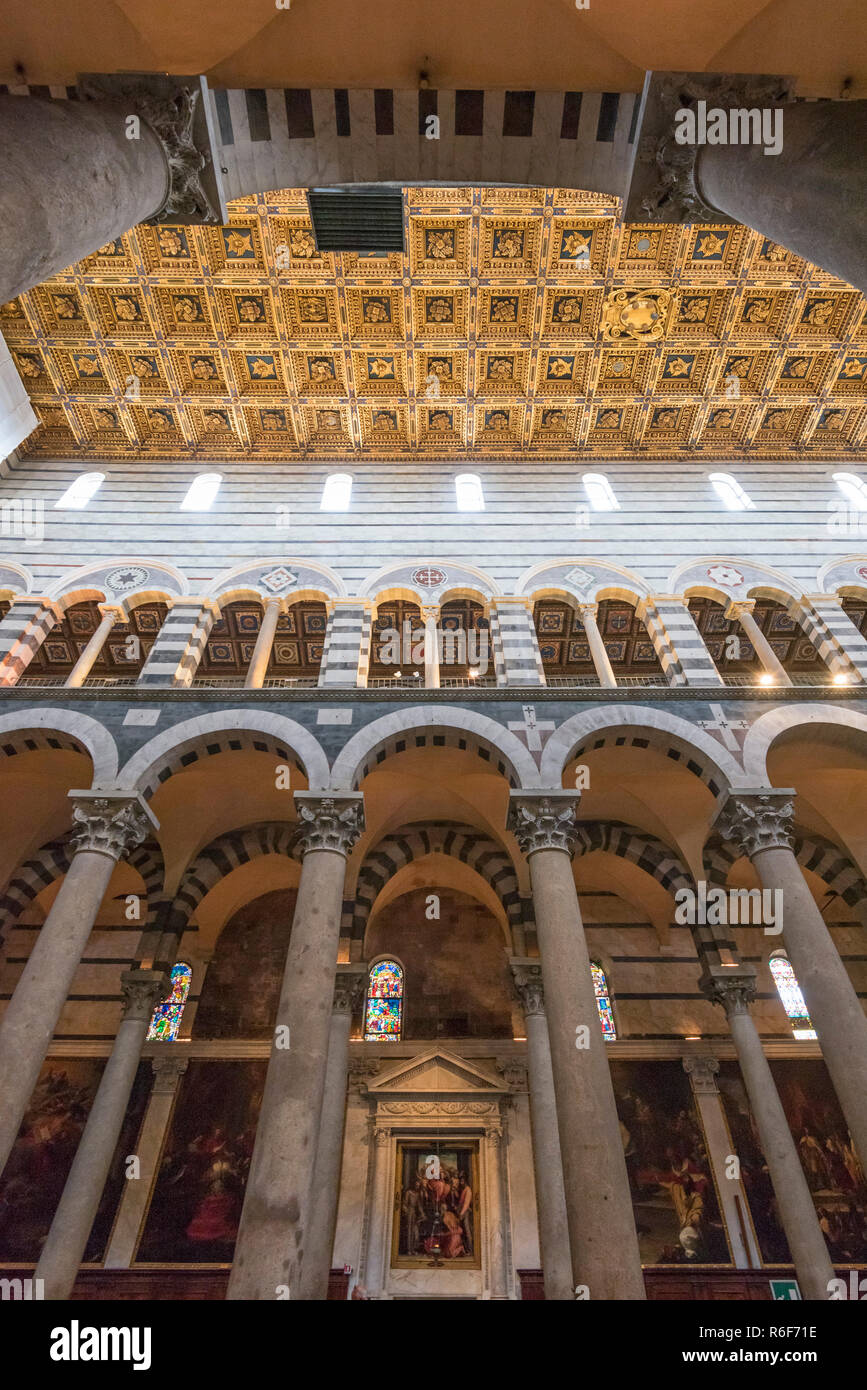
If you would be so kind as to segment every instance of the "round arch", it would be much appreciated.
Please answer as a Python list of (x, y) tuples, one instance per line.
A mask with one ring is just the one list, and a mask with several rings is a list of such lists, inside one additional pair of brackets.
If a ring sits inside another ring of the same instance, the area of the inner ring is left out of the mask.
[(0, 564), (0, 599), (21, 597), (33, 592), (33, 582), (32, 575), (22, 566), (4, 557)]
[(801, 728), (806, 732), (821, 726), (834, 730), (840, 743), (845, 742), (845, 731), (867, 735), (867, 715), (847, 707), (821, 702), (778, 707), (762, 715), (749, 728), (743, 746), (744, 769), (749, 784), (768, 785), (767, 760), (773, 745), (785, 733)]
[(686, 594), (689, 589), (698, 596), (711, 597), (716, 601), (728, 602), (736, 598), (742, 599), (762, 588), (767, 596), (772, 596), (772, 590), (778, 590), (784, 603), (801, 597), (801, 589), (789, 576), (764, 564), (723, 555), (712, 555), (684, 561), (673, 570), (667, 582), (667, 592), (675, 595)]
[(732, 756), (709, 734), (683, 719), (660, 710), (624, 705), (596, 707), (570, 717), (551, 735), (543, 751), (539, 776), (541, 785), (550, 788), (561, 788), (563, 771), (577, 750), (588, 751), (610, 744), (612, 734), (623, 734), (627, 743), (654, 747), (684, 766), (706, 784), (714, 796), (718, 797), (730, 787), (744, 785), (744, 772)]
[(247, 560), (218, 574), (204, 592), (204, 596), (213, 599), (222, 605), (240, 598), (256, 598), (262, 601), (270, 597), (278, 597), (291, 604), (304, 598), (318, 598), (325, 602), (335, 598), (346, 596), (346, 588), (340, 576), (331, 568), (313, 560), (295, 560), (280, 557), (272, 559)]
[(533, 601), (549, 592), (571, 597), (577, 602), (594, 602), (601, 597), (621, 598), (635, 606), (652, 592), (647, 582), (631, 570), (608, 561), (582, 557), (545, 561), (533, 566), (522, 574), (516, 586), (516, 595), (528, 597)]
[[(494, 581), (483, 571), (466, 563), (427, 558), (429, 559), (395, 561), (382, 567), (363, 582), (358, 591), (359, 598), (367, 598), (376, 603), (383, 601), (382, 596), (386, 591), (401, 589), (414, 601), (425, 605), (447, 601), (451, 597), (462, 596), (461, 591), (466, 591), (466, 596), (475, 598), (486, 606), (492, 598), (501, 594)], [(443, 576), (440, 583), (420, 584), (412, 577), (422, 571), (435, 572)]]
[(117, 775), (118, 755), (115, 741), (107, 729), (90, 715), (55, 707), (25, 709), (17, 713), (0, 716), (0, 753), (9, 756), (38, 749), (61, 748), (88, 755), (92, 763), (92, 781), (95, 786), (113, 781)]
[(69, 574), (61, 577), (47, 590), (47, 596), (58, 601), (64, 610), (74, 603), (95, 597), (113, 604), (123, 604), (127, 609), (158, 598), (176, 598), (188, 593), (187, 582), (182, 573), (170, 564), (141, 557), (111, 557), (90, 562)]
[(538, 769), (530, 753), (514, 734), (492, 719), (467, 709), (442, 705), (410, 706), (381, 717), (357, 732), (343, 748), (335, 760), (331, 774), (331, 788), (355, 790), (366, 775), (388, 756), (404, 751), (408, 746), (407, 734), (415, 733), (414, 747), (443, 745), (476, 752), (490, 768), (507, 778), (513, 787), (532, 788), (541, 786)]
[(189, 762), (236, 747), (272, 751), (286, 761), (294, 754), (301, 760), (310, 790), (318, 790), (328, 786), (328, 760), (317, 739), (294, 720), (282, 715), (250, 710), (221, 710), (214, 713), (183, 721), (151, 739), (128, 760), (120, 774), (122, 785), (135, 788), (148, 798), (164, 778), (179, 771)]

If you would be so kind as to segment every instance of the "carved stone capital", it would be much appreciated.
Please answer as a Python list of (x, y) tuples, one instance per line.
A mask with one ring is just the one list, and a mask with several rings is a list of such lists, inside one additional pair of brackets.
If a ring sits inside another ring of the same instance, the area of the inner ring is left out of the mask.
[(149, 1020), (157, 1003), (165, 997), (169, 989), (169, 977), (161, 971), (149, 970), (132, 970), (123, 972), (121, 976), (121, 987), (123, 998), (123, 1019), (145, 1021)]
[(598, 614), (598, 602), (581, 602), (576, 606), (581, 617), (582, 621), (585, 625), (589, 622), (596, 623)]
[(345, 793), (329, 795), (307, 792), (295, 793), (295, 804), (298, 812), (299, 822), (292, 851), (296, 858), (303, 858), (310, 850), (329, 850), (348, 856), (364, 829), (363, 795), (359, 793)]
[(740, 965), (734, 968), (727, 968), (719, 966), (707, 967), (698, 982), (702, 991), (710, 1001), (723, 1007), (728, 1018), (749, 1013), (749, 1006), (756, 996), (757, 983), (755, 969), (748, 965)]
[(108, 100), (125, 104), (130, 112), (145, 121), (160, 143), (167, 165), (168, 188), (162, 207), (148, 220), (152, 223), (167, 222), (186, 224), (225, 223), (228, 219), (218, 159), (219, 145), (213, 123), (206, 78), (199, 76), (174, 76), (146, 73), (122, 73), (118, 74), (81, 74), (77, 89), (82, 100)]
[(793, 850), (795, 841), (793, 831), (795, 789), (760, 789), (732, 792), (715, 821), (715, 828), (723, 838), (733, 843), (750, 858), (763, 850), (778, 848)]
[(173, 1051), (151, 1058), (151, 1066), (154, 1076), (152, 1095), (158, 1094), (169, 1095), (174, 1094), (180, 1079), (187, 1069), (189, 1058), (181, 1053)]
[(424, 604), (420, 606), (420, 613), (423, 623), (427, 624), (429, 623), (438, 624), (440, 617), (440, 606), (436, 604)]
[(515, 989), (521, 1003), (525, 1015), (545, 1015), (544, 997), (544, 989), (541, 964), (538, 960), (512, 958), (510, 963)]
[(684, 1070), (690, 1078), (693, 1094), (716, 1094), (718, 1089), (715, 1077), (719, 1071), (719, 1061), (715, 1058), (707, 1056), (686, 1056), (681, 1059)]
[(377, 1127), (374, 1131), (374, 1141), (377, 1148), (381, 1149), (387, 1146), (390, 1142), (392, 1131), (390, 1127)]
[(496, 1068), (511, 1091), (526, 1091), (528, 1084), (528, 1073), (526, 1064), (520, 1060), (508, 1059), (509, 1060), (496, 1062)]
[(624, 220), (638, 222), (691, 222), (730, 223), (733, 219), (707, 203), (702, 193), (696, 167), (702, 143), (680, 144), (674, 135), (679, 126), (678, 113), (685, 110), (698, 111), (698, 102), (705, 102), (707, 110), (775, 107), (789, 100), (789, 84), (785, 78), (770, 75), (692, 72), (656, 72), (647, 74), (642, 102), (641, 125), (636, 135), (637, 154), (624, 209)]
[(487, 1125), (485, 1129), (485, 1137), (488, 1143), (495, 1149), (499, 1147), (503, 1138), (503, 1128), (499, 1123), (494, 1125)]
[(136, 792), (93, 789), (89, 791), (74, 790), (68, 794), (73, 801), (72, 818), (75, 825), (70, 840), (74, 853), (85, 850), (105, 854), (117, 861), (142, 843), (150, 832), (158, 827), (158, 822)]
[(381, 1060), (374, 1058), (350, 1057), (348, 1067), (348, 1083), (350, 1091), (357, 1094), (367, 1090), (369, 1080), (379, 1074), (381, 1067)]
[(744, 615), (752, 615), (754, 611), (756, 603), (756, 599), (732, 599), (728, 603), (724, 611), (724, 616), (728, 619), (740, 620)]
[(337, 968), (334, 986), (332, 1013), (353, 1015), (364, 996), (368, 970), (367, 965), (342, 965)]
[(512, 791), (510, 798), (507, 828), (514, 834), (521, 852), (528, 856), (539, 850), (548, 849), (562, 850), (573, 856), (578, 838), (578, 831), (575, 819), (580, 793), (557, 790), (534, 793)]

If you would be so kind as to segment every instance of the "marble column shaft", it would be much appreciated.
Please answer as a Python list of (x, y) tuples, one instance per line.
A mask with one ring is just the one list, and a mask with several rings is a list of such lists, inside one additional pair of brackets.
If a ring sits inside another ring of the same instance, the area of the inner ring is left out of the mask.
[(362, 796), (358, 793), (323, 795), (307, 792), (294, 796), (300, 817), (295, 851), (302, 856), (302, 869), (272, 1047), (227, 1297), (233, 1300), (271, 1300), (285, 1295), (277, 1291), (288, 1287), (290, 1299), (301, 1293), (300, 1274), (307, 1235), (307, 1202), (314, 1170), (323, 1101), (347, 854), (363, 829)]
[(269, 598), (264, 601), (262, 621), (244, 683), (245, 688), (262, 688), (269, 663), (279, 619), (283, 610), (283, 601), (276, 598)]
[(123, 609), (112, 606), (100, 605), (101, 621), (82, 652), (65, 682), (66, 688), (78, 688), (83, 686), (94, 665), (99, 658), (106, 640), (115, 624), (124, 620)]
[(575, 816), (578, 794), (559, 790), (539, 793), (511, 792), (509, 826), (529, 861), (547, 1012), (574, 1282), (588, 1287), (590, 1299), (644, 1300), (645, 1291), (625, 1160), (611, 1077), (600, 1024), (587, 947), (571, 865), (577, 834)]
[(601, 686), (607, 688), (616, 688), (617, 682), (598, 624), (598, 603), (584, 603), (579, 605), (579, 610), (591, 653), (592, 660)]
[(343, 1147), (350, 1037), (353, 1012), (363, 998), (367, 979), (367, 965), (338, 966), (331, 1019), (326, 1076), (316, 1158), (315, 1179), (309, 1198), (309, 1214), (302, 1272), (300, 1299), (326, 1299), (338, 1203)]
[(156, 971), (128, 971), (121, 976), (125, 1007), (111, 1053), (104, 1071), (36, 1269), (36, 1277), (44, 1279), (45, 1297), (50, 1300), (67, 1300), (71, 1294), (109, 1171), (130, 1099), (144, 1041), (155, 1004), (167, 993), (168, 977)]
[(725, 611), (726, 618), (737, 620), (748, 638), (767, 673), (773, 676), (776, 682), (783, 685), (792, 685), (792, 681), (774, 652), (768, 640), (753, 616), (754, 600), (737, 600), (730, 603)]
[(712, 978), (703, 977), (702, 985), (709, 997), (725, 1009), (765, 1160), (774, 1190), (780, 1220), (788, 1242), (803, 1298), (811, 1300), (828, 1300), (829, 1281), (834, 1278), (834, 1271), (809, 1188), (770, 1068), (749, 1009), (749, 1002), (755, 995), (754, 971), (747, 975), (742, 968), (730, 971), (727, 980), (720, 966)]
[(371, 1127), (370, 1140), (373, 1168), (368, 1198), (372, 1215), (363, 1270), (365, 1288), (369, 1298), (381, 1298), (385, 1296), (387, 1244), (391, 1223), (392, 1201), (389, 1189), (389, 1164), (392, 1147), (392, 1130), (387, 1127)]
[(504, 1137), (502, 1124), (487, 1126), (485, 1131), (484, 1152), (488, 1201), (488, 1295), (494, 1301), (508, 1298), (507, 1245), (506, 1241), (507, 1213), (504, 1197)]
[(425, 688), (440, 688), (439, 630), (438, 626), (440, 615), (440, 610), (438, 606), (423, 606), (420, 611), (424, 624), (424, 654)]
[(511, 960), (511, 968), (523, 1007), (526, 1038), (532, 1144), (541, 1255), (546, 1301), (573, 1299), (567, 1214), (547, 1020), (545, 1014), (541, 962), (535, 959)]
[(118, 858), (142, 842), (157, 822), (136, 793), (100, 790), (71, 792), (75, 828), (72, 841), (75, 852), (68, 871), (33, 948), (0, 1025), (0, 1172), (7, 1161), (56, 1026)]
[(820, 1047), (862, 1165), (867, 1163), (867, 1017), (793, 852), (794, 791), (790, 789), (761, 789), (732, 793), (716, 822), (717, 830), (750, 857), (763, 888), (782, 891), (783, 933), (780, 942), (786, 949), (818, 1036)]

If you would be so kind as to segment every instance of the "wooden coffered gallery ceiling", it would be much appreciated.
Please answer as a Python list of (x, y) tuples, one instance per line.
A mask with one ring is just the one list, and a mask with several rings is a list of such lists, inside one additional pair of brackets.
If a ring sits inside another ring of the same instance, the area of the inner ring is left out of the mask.
[(304, 190), (275, 191), (235, 202), (226, 227), (142, 226), (0, 309), (0, 324), (41, 424), (23, 448), (30, 456), (204, 458), (595, 457), (719, 459), (862, 455), (867, 433), (867, 306), (859, 292), (743, 226), (623, 225), (616, 198), (564, 189), (434, 187), (403, 190), (406, 255), (317, 254)]

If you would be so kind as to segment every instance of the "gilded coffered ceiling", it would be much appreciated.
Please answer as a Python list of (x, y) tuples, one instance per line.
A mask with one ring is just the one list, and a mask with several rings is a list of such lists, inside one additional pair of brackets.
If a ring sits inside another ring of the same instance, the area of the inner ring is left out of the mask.
[(624, 226), (616, 199), (563, 189), (436, 188), (405, 189), (406, 255), (317, 254), (303, 190), (265, 194), (233, 203), (228, 227), (140, 227), (0, 310), (2, 329), (42, 424), (24, 447), (31, 455), (100, 458), (359, 458), (524, 456), (778, 458), (804, 453), (843, 458), (863, 452), (867, 431), (867, 307), (859, 292), (741, 226)]

